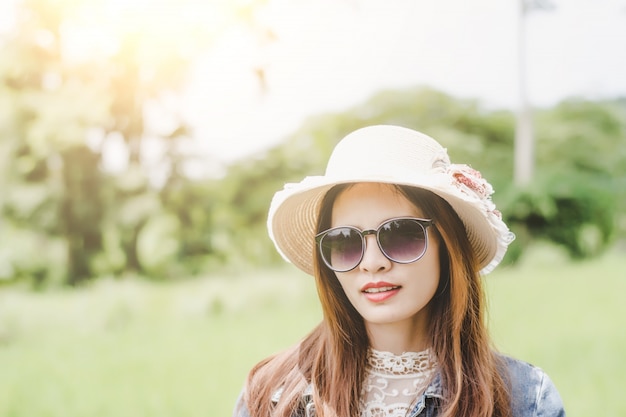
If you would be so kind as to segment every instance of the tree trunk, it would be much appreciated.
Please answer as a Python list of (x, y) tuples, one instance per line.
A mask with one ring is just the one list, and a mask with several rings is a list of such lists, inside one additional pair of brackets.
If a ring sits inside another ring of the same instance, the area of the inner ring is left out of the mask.
[(532, 109), (528, 99), (527, 84), (526, 51), (526, 32), (525, 28), (526, 20), (526, 9), (525, 0), (519, 0), (519, 7), (518, 32), (518, 70), (519, 108), (517, 109), (514, 157), (514, 181), (517, 186), (524, 186), (529, 184), (533, 176), (534, 164), (534, 139)]
[(86, 147), (81, 145), (62, 152), (61, 156), (63, 160), (63, 183), (64, 189), (61, 206), (61, 217), (62, 229), (67, 242), (67, 271), (66, 284), (74, 286), (93, 278), (91, 263), (93, 256), (102, 251), (102, 232), (101, 227), (104, 205), (100, 197), (102, 188), (98, 156), (92, 152)]

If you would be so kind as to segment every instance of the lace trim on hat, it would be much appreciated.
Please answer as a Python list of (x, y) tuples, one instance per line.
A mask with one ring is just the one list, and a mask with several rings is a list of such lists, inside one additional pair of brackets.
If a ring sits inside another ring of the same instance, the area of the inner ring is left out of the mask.
[(360, 401), (360, 416), (365, 417), (403, 417), (407, 415), (419, 396), (427, 387), (436, 368), (436, 363), (429, 350), (418, 352), (408, 352), (398, 355), (388, 352), (383, 352), (371, 349), (368, 358), (366, 375)]
[(466, 201), (471, 202), (475, 205), (481, 208), (484, 215), (491, 226), (496, 231), (498, 242), (498, 246), (497, 251), (490, 263), (484, 266), (481, 271), (484, 274), (491, 272), (500, 262), (504, 256), (508, 246), (515, 239), (515, 235), (508, 228), (502, 220), (502, 215), (493, 202), (491, 197), (494, 191), (491, 185), (487, 180), (483, 178), (480, 172), (465, 164), (449, 164), (446, 171), (451, 178), (452, 185), (464, 196)]

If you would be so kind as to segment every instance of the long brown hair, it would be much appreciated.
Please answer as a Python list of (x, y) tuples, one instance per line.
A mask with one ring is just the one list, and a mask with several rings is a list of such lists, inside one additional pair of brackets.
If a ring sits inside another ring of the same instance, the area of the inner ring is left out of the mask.
[[(408, 186), (393, 186), (428, 217), (436, 220), (434, 230), (441, 242), (439, 255), (441, 275), (437, 292), (429, 304), (431, 320), (429, 331), (432, 351), (436, 356), (442, 383), (444, 399), (439, 405), (442, 416), (510, 417), (510, 400), (505, 376), (498, 355), (493, 351), (484, 321), (484, 294), (478, 265), (461, 220), (446, 201), (429, 191)], [(359, 402), (369, 344), (364, 321), (349, 301), (332, 271), (325, 266), (316, 249), (315, 278), (323, 313), (323, 321), (297, 345), (256, 365), (249, 374), (245, 396), (245, 401), (252, 417), (291, 417), (302, 404), (302, 395), (309, 383), (314, 387), (312, 394), (317, 417), (356, 417), (359, 413)], [(339, 185), (329, 191), (322, 202), (316, 230), (321, 231), (330, 227), (333, 204), (339, 194), (351, 185)], [(272, 399), (280, 388), (280, 400), (275, 404)]]

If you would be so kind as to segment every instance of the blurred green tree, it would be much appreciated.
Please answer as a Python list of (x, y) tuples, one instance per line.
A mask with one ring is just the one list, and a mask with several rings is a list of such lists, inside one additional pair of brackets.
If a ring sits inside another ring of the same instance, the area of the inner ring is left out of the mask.
[(504, 212), (508, 213), (509, 220), (518, 235), (520, 241), (516, 247), (518, 252), (532, 239), (546, 239), (564, 246), (573, 259), (581, 259), (601, 253), (616, 237), (625, 238), (626, 188), (626, 104), (623, 100), (592, 102), (580, 99), (569, 99), (552, 108), (537, 112), (537, 154), (538, 172), (536, 178), (527, 187), (511, 188), (504, 194)]
[[(183, 117), (168, 106), (182, 86), (194, 57), (235, 19), (249, 21), (260, 1), (237, 5), (209, 2), (158, 0), (147, 5), (139, 2), (108, 2), (104, 0), (22, 0), (15, 3), (14, 29), (0, 38), (0, 109), (0, 145), (4, 159), (0, 176), (4, 192), (0, 202), (8, 233), (3, 247), (4, 277), (37, 276), (39, 282), (53, 278), (74, 286), (98, 274), (132, 271), (156, 273), (164, 264), (154, 258), (169, 259), (187, 247), (171, 237), (191, 229), (185, 205), (173, 198), (172, 188), (180, 187), (183, 166), (189, 155), (181, 150), (190, 139), (189, 128)], [(39, 248), (66, 247), (61, 261), (57, 249), (54, 258), (38, 262), (22, 254), (32, 242), (35, 235)], [(156, 143), (167, 149), (151, 170), (146, 161), (147, 148)], [(167, 127), (155, 127), (150, 118), (155, 109), (166, 116)], [(156, 251), (150, 240), (167, 234), (170, 242)], [(211, 13), (216, 25), (206, 25), (207, 13)], [(23, 243), (14, 248), (9, 238)]]

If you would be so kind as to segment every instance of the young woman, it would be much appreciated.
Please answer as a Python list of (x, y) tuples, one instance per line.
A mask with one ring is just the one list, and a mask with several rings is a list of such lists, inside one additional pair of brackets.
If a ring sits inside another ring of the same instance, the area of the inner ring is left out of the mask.
[(297, 345), (257, 364), (251, 371), (234, 415), (240, 417), (303, 417), (496, 416), (501, 417), (564, 416), (560, 396), (546, 374), (539, 368), (494, 352), (484, 322), (484, 298), (481, 275), (490, 272), (501, 261), (513, 237), (491, 200), (492, 188), (479, 172), (466, 165), (451, 164), (445, 149), (433, 139), (421, 133), (397, 126), (372, 126), (355, 131), (343, 139), (334, 150), (324, 176), (308, 177), (298, 184), (289, 184), (272, 199), (268, 222), (269, 233), (279, 252), (289, 261), (315, 278), (323, 311), (323, 321)]

